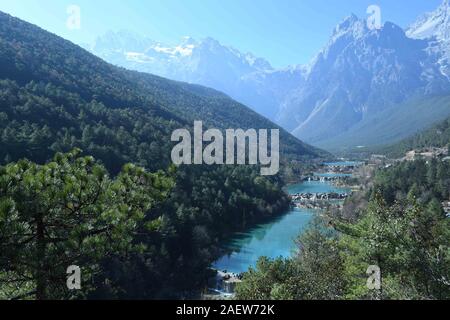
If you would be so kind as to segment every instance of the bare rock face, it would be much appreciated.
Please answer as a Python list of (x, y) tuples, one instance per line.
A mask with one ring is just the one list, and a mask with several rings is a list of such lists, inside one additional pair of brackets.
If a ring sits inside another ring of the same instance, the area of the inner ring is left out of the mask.
[[(393, 142), (393, 137), (401, 139), (450, 114), (450, 106), (447, 111), (440, 106), (438, 113), (431, 103), (425, 120), (421, 121), (424, 108), (419, 112), (417, 99), (422, 106), (427, 98), (450, 95), (450, 0), (445, 0), (435, 11), (421, 17), (405, 31), (393, 23), (387, 22), (379, 29), (368, 28), (366, 21), (352, 14), (335, 27), (328, 42), (308, 65), (291, 66), (283, 69), (274, 69), (269, 62), (250, 53), (244, 53), (210, 38), (199, 40), (186, 38), (178, 45), (168, 46), (128, 32), (109, 33), (97, 40), (90, 50), (97, 55), (112, 63), (131, 69), (151, 73), (176, 80), (208, 86), (223, 92), (285, 128), (299, 138), (322, 147), (338, 147), (344, 141), (360, 136), (358, 143), (365, 145), (380, 143), (376, 138), (378, 128), (383, 128), (386, 138), (383, 143)], [(406, 122), (400, 125), (396, 118), (404, 118)], [(407, 107), (399, 107), (405, 104), (411, 105)]]

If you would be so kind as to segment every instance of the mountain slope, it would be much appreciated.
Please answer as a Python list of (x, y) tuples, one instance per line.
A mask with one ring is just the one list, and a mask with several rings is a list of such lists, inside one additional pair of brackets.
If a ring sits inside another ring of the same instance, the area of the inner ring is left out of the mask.
[(428, 41), (428, 45), (427, 52), (438, 54), (439, 56), (437, 63), (440, 67), (441, 72), (450, 78), (450, 0), (443, 0), (442, 4), (435, 10), (425, 14), (417, 19), (406, 31), (406, 33), (410, 38), (424, 40)]
[(187, 37), (180, 44), (173, 46), (166, 45), (140, 35), (127, 31), (109, 32), (97, 38), (94, 44), (87, 47), (91, 52), (111, 63), (129, 69), (159, 75), (170, 79), (203, 85), (224, 92), (240, 102), (251, 107), (260, 114), (272, 120), (274, 119), (285, 95), (290, 89), (296, 88), (301, 84), (304, 72), (300, 69), (294, 67), (281, 70), (276, 70), (264, 59), (256, 57), (250, 53), (243, 53), (234, 48), (220, 44), (217, 40), (210, 38), (199, 40)]
[(440, 41), (449, 41), (450, 19), (450, 0), (443, 0), (442, 4), (438, 8), (432, 12), (426, 13), (417, 19), (414, 23), (410, 25), (406, 32), (406, 33), (410, 38), (419, 39), (429, 39), (434, 38)]
[[(220, 128), (278, 128), (273, 123), (221, 93), (211, 89), (168, 80), (154, 76), (125, 70), (111, 65), (73, 44), (30, 24), (0, 12), (0, 166), (25, 157), (34, 162), (46, 163), (58, 152), (65, 152), (77, 147), (101, 161), (111, 174), (117, 174), (125, 163), (140, 165), (151, 171), (166, 169), (171, 163), (170, 154), (174, 144), (169, 140), (173, 130), (184, 127), (191, 128), (194, 120), (203, 120), (205, 125)], [(289, 199), (283, 191), (280, 176), (261, 177), (256, 166), (187, 166), (179, 166), (174, 176), (175, 184), (168, 200), (145, 214), (145, 221), (137, 234), (128, 235), (141, 249), (135, 252), (103, 259), (101, 263), (102, 274), (92, 280), (92, 285), (99, 289), (93, 292), (76, 292), (77, 297), (84, 296), (96, 299), (114, 299), (189, 298), (207, 285), (211, 265), (220, 255), (220, 245), (233, 233), (283, 213), (289, 207)], [(32, 296), (33, 283), (15, 277), (14, 271), (19, 262), (10, 260), (0, 251), (0, 278), (11, 274), (11, 279), (19, 279), (20, 283), (0, 281), (0, 296), (7, 298)], [(285, 131), (281, 131), (281, 161), (286, 162), (292, 159), (304, 164), (306, 160), (324, 153), (302, 143)], [(91, 184), (72, 175), (67, 182), (71, 189), (84, 194), (83, 186)], [(11, 220), (9, 208), (3, 207), (0, 215), (3, 228)], [(65, 288), (65, 274), (48, 284), (59, 288)], [(97, 205), (89, 206), (89, 215), (101, 216), (105, 214)], [(2, 200), (7, 200), (11, 191), (21, 198), (22, 191), (3, 189)], [(6, 235), (6, 243), (28, 247), (30, 243), (15, 243)], [(41, 260), (33, 254), (31, 265), (42, 266)], [(65, 204), (62, 192), (50, 197)], [(49, 275), (58, 274), (53, 265), (48, 265)], [(23, 168), (23, 162), (17, 165), (10, 164), (10, 168)], [(92, 173), (102, 180), (102, 170)], [(55, 252), (50, 243), (43, 250)], [(40, 176), (33, 180), (30, 184), (41, 183)], [(64, 214), (75, 215), (68, 207)], [(132, 194), (139, 200), (140, 194)]]
[(382, 153), (387, 154), (391, 157), (399, 158), (404, 156), (406, 152), (416, 149), (422, 149), (432, 147), (441, 148), (450, 147), (450, 118), (447, 119), (436, 124), (425, 130), (395, 144), (385, 147), (381, 148), (376, 151)]
[[(39, 103), (63, 107), (68, 119), (72, 119), (69, 127), (79, 128), (71, 135), (80, 140), (84, 129), (77, 122), (77, 118), (88, 112), (99, 118), (95, 113), (105, 109), (115, 110), (117, 118), (127, 114), (126, 124), (109, 118), (109, 126), (122, 127), (128, 136), (147, 145), (159, 145), (164, 148), (165, 164), (170, 156), (170, 131), (178, 127), (192, 127), (194, 120), (204, 120), (205, 126), (221, 128), (278, 128), (274, 124), (223, 94), (211, 89), (168, 80), (156, 76), (129, 71), (110, 65), (69, 42), (48, 33), (32, 25), (2, 13), (0, 13), (0, 65), (2, 69), (1, 79), (13, 80), (17, 83), (3, 83), (3, 90), (10, 93), (14, 91), (33, 96), (44, 95), (46, 100)], [(70, 124), (55, 121), (54, 116), (44, 113), (42, 119), (27, 119), (26, 115), (10, 112), (7, 116), (10, 124), (16, 123), (38, 124), (43, 128), (49, 129), (49, 133), (61, 145), (63, 138), (63, 128)], [(296, 158), (320, 156), (320, 151), (304, 144), (282, 130), (280, 134), (282, 155)], [(147, 141), (142, 137), (136, 138), (136, 125), (153, 127)], [(24, 155), (28, 152), (5, 147), (1, 151), (1, 159), (12, 154)], [(130, 158), (141, 150), (135, 150), (130, 154), (122, 153), (121, 157)], [(149, 123), (141, 123), (144, 117)], [(12, 104), (17, 102), (7, 101)]]
[[(225, 46), (210, 38), (199, 41), (188, 38), (176, 46), (166, 46), (147, 38), (127, 33), (110, 33), (99, 39), (91, 49), (96, 54), (113, 63), (146, 72), (152, 72), (172, 78), (194, 83), (204, 84), (222, 91), (272, 120), (302, 140), (318, 146), (326, 146), (335, 149), (349, 146), (358, 140), (363, 145), (372, 145), (382, 142), (393, 142), (415, 132), (410, 126), (416, 122), (418, 130), (448, 115), (444, 109), (426, 111), (419, 106), (417, 110), (427, 113), (426, 123), (420, 124), (420, 114), (414, 108), (404, 109), (405, 104), (413, 106), (417, 103), (422, 106), (426, 99), (450, 94), (450, 0), (444, 0), (443, 4), (434, 12), (427, 14), (411, 26), (406, 32), (393, 23), (387, 22), (379, 29), (372, 30), (367, 27), (366, 21), (352, 15), (343, 20), (334, 30), (328, 42), (310, 64), (275, 70), (267, 61)], [(398, 108), (409, 114), (407, 123), (400, 126), (393, 119), (399, 118)], [(380, 137), (377, 128), (385, 130)]]
[(278, 122), (285, 127), (293, 130), (294, 135), (314, 144), (320, 145), (325, 141), (363, 125), (365, 120), (387, 110), (394, 112), (397, 106), (415, 96), (423, 96), (450, 92), (450, 85), (447, 78), (440, 72), (434, 56), (426, 52), (428, 45), (427, 41), (408, 39), (401, 28), (391, 23), (387, 23), (379, 30), (369, 30), (364, 20), (360, 20), (355, 16), (350, 16), (336, 28), (328, 44), (318, 55), (312, 65), (305, 83), (293, 97), (287, 108), (280, 113)]
[(337, 136), (319, 143), (321, 147), (336, 151), (351, 150), (361, 146), (368, 147), (380, 145), (385, 145), (398, 142), (432, 126), (435, 123), (450, 116), (450, 95), (439, 96), (415, 97), (401, 104), (396, 105), (394, 109), (389, 109), (366, 118), (343, 134)]

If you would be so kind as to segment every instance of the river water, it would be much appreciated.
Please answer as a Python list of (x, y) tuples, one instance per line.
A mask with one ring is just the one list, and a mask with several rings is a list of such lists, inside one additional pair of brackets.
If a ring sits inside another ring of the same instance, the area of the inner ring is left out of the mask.
[[(295, 249), (295, 240), (308, 225), (316, 211), (314, 210), (293, 208), (278, 218), (269, 223), (261, 224), (243, 233), (237, 233), (224, 247), (229, 253), (214, 263), (213, 268), (234, 273), (239, 273), (247, 271), (249, 267), (254, 266), (261, 256), (265, 256), (270, 258), (285, 257), (291, 256)], [(336, 187), (327, 182), (310, 181), (289, 186), (287, 190), (289, 194), (304, 193), (315, 193), (336, 192), (340, 193), (349, 192), (349, 189)]]

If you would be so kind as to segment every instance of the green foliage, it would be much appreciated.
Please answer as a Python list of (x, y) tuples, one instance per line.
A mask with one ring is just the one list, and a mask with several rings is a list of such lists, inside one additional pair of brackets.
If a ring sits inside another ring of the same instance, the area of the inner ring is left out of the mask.
[(298, 255), (296, 258), (301, 273), (297, 299), (312, 300), (319, 300), (323, 299), (332, 300), (340, 299), (342, 297), (347, 285), (347, 281), (344, 276), (343, 261), (338, 243), (337, 233), (330, 228), (329, 224), (321, 218), (316, 218), (312, 223), (309, 230), (299, 237), (298, 242)]
[[(151, 250), (141, 255), (136, 255), (132, 263), (115, 261), (107, 269), (112, 271), (107, 278), (114, 280), (118, 287), (126, 288), (126, 292), (115, 294), (118, 298), (140, 298), (144, 297), (155, 298), (175, 298), (195, 296), (195, 290), (204, 287), (209, 277), (208, 268), (223, 253), (220, 249), (222, 242), (233, 232), (244, 229), (257, 222), (272, 218), (289, 207), (289, 199), (281, 190), (279, 183), (260, 176), (258, 171), (251, 167), (222, 166), (214, 167), (181, 166), (178, 170), (175, 186), (168, 200), (151, 211), (148, 216), (150, 222), (145, 224), (145, 232), (139, 237)], [(133, 271), (130, 275), (130, 267)]]
[(262, 257), (258, 262), (256, 270), (251, 269), (244, 275), (243, 282), (237, 287), (237, 299), (260, 299), (307, 300), (338, 299), (342, 298), (347, 283), (344, 277), (343, 260), (340, 255), (338, 248), (336, 234), (328, 228), (320, 218), (316, 218), (312, 223), (308, 231), (298, 238), (299, 249), (295, 258), (271, 260)]
[[(450, 219), (446, 218), (440, 202), (448, 199), (448, 185), (450, 169), (447, 163), (435, 161), (416, 161), (408, 163), (400, 163), (390, 168), (380, 170), (375, 177), (374, 187), (370, 194), (370, 201), (366, 209), (350, 221), (334, 216), (330, 222), (336, 232), (317, 222), (313, 224), (309, 230), (300, 237), (298, 255), (290, 259), (272, 261), (265, 259), (261, 260), (256, 270), (251, 270), (245, 274), (243, 282), (238, 288), (238, 299), (277, 299), (450, 299)], [(381, 270), (381, 290), (371, 290), (367, 287), (368, 275), (368, 266), (378, 265)]]
[(91, 157), (79, 157), (79, 149), (67, 154), (57, 154), (52, 162), (44, 165), (38, 165), (27, 160), (12, 163), (1, 169), (0, 176), (0, 273), (0, 291), (4, 291), (4, 286), (14, 285), (23, 296), (23, 287), (34, 288), (28, 292), (39, 299), (58, 298), (66, 298), (71, 296), (66, 287), (66, 270), (71, 264), (81, 267), (83, 280), (81, 294), (86, 294), (93, 289), (91, 285), (92, 277), (101, 272), (100, 262), (112, 255), (125, 255), (136, 248), (134, 234), (147, 211), (166, 197), (173, 182), (162, 173), (152, 174), (139, 167), (127, 165), (115, 180), (111, 180), (105, 168)]
[[(355, 231), (350, 235), (347, 233), (342, 237), (341, 242), (346, 261), (349, 279), (353, 279), (351, 288), (347, 294), (349, 298), (417, 299), (441, 299), (450, 297), (450, 287), (448, 281), (450, 277), (449, 225), (448, 220), (441, 213), (442, 208), (432, 206), (426, 210), (413, 201), (404, 206), (397, 203), (389, 206), (380, 195), (382, 194), (377, 194), (370, 204), (365, 216), (357, 223), (349, 227)], [(367, 290), (364, 278), (364, 272), (370, 264), (380, 266), (383, 278), (381, 295), (375, 295)]]
[[(115, 179), (105, 178), (106, 187), (103, 206), (89, 208), (107, 222), (116, 222), (114, 236), (123, 240), (116, 243), (123, 250), (129, 245), (140, 250), (127, 250), (127, 256), (105, 254), (104, 258), (91, 265), (102, 272), (92, 272), (92, 291), (88, 292), (87, 298), (148, 298), (187, 297), (206, 284), (209, 266), (219, 255), (218, 245), (226, 236), (251, 224), (274, 216), (286, 208), (289, 201), (282, 191), (279, 177), (261, 178), (257, 167), (209, 166), (179, 167), (176, 174), (175, 186), (168, 199), (160, 203), (161, 198), (151, 190), (139, 189), (135, 178), (142, 169), (124, 164), (132, 163), (152, 172), (169, 168), (172, 145), (170, 137), (174, 129), (191, 128), (194, 120), (202, 120), (205, 127), (227, 128), (278, 128), (276, 125), (221, 93), (210, 89), (163, 79), (152, 75), (129, 71), (108, 64), (71, 43), (11, 16), (0, 13), (0, 163), (5, 164), (25, 158), (35, 162), (21, 161), (41, 172), (56, 152), (68, 152), (76, 147), (98, 160), (95, 171), (84, 171), (48, 188), (46, 195), (63, 204), (67, 199), (58, 199), (65, 192), (70, 193), (86, 183), (83, 179), (94, 182), (97, 176), (109, 172)], [(281, 162), (285, 165), (293, 159), (298, 163), (327, 154), (297, 140), (284, 130), (280, 129)], [(135, 211), (130, 220), (123, 221), (121, 203), (141, 203), (143, 211)], [(109, 201), (118, 208), (103, 211)], [(70, 210), (77, 209), (75, 202), (67, 202)], [(158, 192), (159, 180), (151, 180)], [(18, 197), (18, 193), (9, 190), (11, 197)], [(4, 271), (0, 276), (10, 277), (9, 271)], [(46, 284), (60, 283), (46, 278)], [(12, 234), (8, 234), (8, 241), (15, 242)], [(59, 206), (57, 215), (65, 213)], [(99, 248), (98, 255), (105, 253)], [(88, 262), (83, 267), (91, 268)]]
[(272, 261), (267, 258), (263, 257), (257, 262), (256, 269), (250, 268), (249, 271), (244, 274), (243, 282), (237, 286), (236, 297), (238, 299), (255, 300), (262, 300), (279, 299), (290, 300), (294, 299), (292, 292), (293, 291), (289, 286), (291, 279), (297, 276), (295, 265), (292, 260), (284, 260), (280, 258)]
[(375, 175), (372, 197), (376, 190), (381, 192), (383, 198), (391, 204), (396, 200), (403, 201), (407, 198), (411, 200), (415, 199), (422, 204), (426, 204), (435, 199), (442, 201), (450, 198), (450, 163), (434, 159), (428, 162), (420, 160), (409, 162), (403, 162), (389, 168), (382, 169)]
[(382, 148), (380, 151), (392, 157), (400, 157), (404, 156), (406, 152), (416, 149), (421, 149), (429, 147), (439, 147), (441, 148), (448, 147), (450, 142), (450, 118), (446, 119), (446, 120), (436, 124), (426, 130), (400, 142), (390, 146)]

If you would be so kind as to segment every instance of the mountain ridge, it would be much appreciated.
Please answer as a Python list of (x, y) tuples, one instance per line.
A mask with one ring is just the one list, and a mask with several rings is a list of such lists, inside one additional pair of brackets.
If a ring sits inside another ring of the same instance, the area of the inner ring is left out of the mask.
[[(0, 152), (1, 188), (0, 228), (2, 232), (0, 298), (9, 299), (81, 299), (186, 299), (205, 288), (212, 264), (222, 254), (221, 245), (230, 235), (283, 214), (288, 210), (290, 199), (283, 190), (284, 177), (298, 177), (312, 159), (327, 153), (302, 143), (280, 128), (280, 174), (272, 176), (261, 176), (257, 165), (181, 165), (174, 169), (171, 157), (173, 131), (182, 128), (192, 129), (193, 120), (204, 120), (204, 127), (245, 129), (250, 128), (278, 129), (276, 125), (243, 105), (212, 89), (178, 82), (113, 66), (72, 43), (29, 23), (0, 12)], [(73, 238), (81, 247), (88, 242), (98, 246), (91, 228), (101, 225), (109, 239), (116, 226), (121, 230), (128, 229), (127, 224), (133, 225), (133, 232), (124, 234), (128, 241), (137, 245), (136, 251), (127, 246), (106, 256), (92, 253), (82, 254), (74, 246)], [(76, 292), (67, 290), (65, 261), (71, 261), (75, 258), (75, 264), (98, 271)], [(36, 232), (36, 223), (45, 230), (45, 236), (31, 236), (31, 241), (21, 241)], [(120, 204), (111, 210), (102, 205), (104, 201), (114, 202), (117, 198)], [(63, 154), (73, 150), (82, 150), (83, 158), (78, 158), (79, 151)], [(122, 197), (133, 198), (132, 202), (121, 202)], [(11, 253), (2, 250), (14, 243)], [(45, 276), (41, 272), (44, 259), (46, 267)], [(167, 189), (167, 199), (159, 191)], [(42, 294), (34, 293), (40, 285)], [(71, 224), (75, 220), (85, 225)], [(37, 257), (35, 248), (41, 248)], [(114, 181), (107, 176), (118, 177)], [(32, 278), (28, 274), (40, 274)], [(154, 175), (145, 172), (159, 172)]]
[[(301, 79), (304, 71), (301, 67), (294, 66), (281, 69), (274, 69), (268, 61), (249, 53), (243, 53), (233, 47), (220, 44), (217, 40), (210, 38), (198, 40), (189, 37), (184, 39), (180, 44), (169, 46), (133, 33), (131, 37), (128, 37), (129, 32), (118, 31), (120, 32), (109, 32), (97, 39), (94, 44), (85, 47), (91, 52), (111, 63), (130, 69), (155, 74), (178, 81), (198, 84), (214, 88), (247, 105), (267, 118), (273, 120), (277, 112), (276, 106), (281, 103), (283, 95), (271, 88), (284, 88), (288, 82), (293, 89), (296, 85), (291, 78)], [(135, 45), (143, 41), (147, 41), (145, 45)], [(126, 45), (127, 41), (132, 43)]]
[[(2, 79), (15, 81), (19, 87), (32, 94), (27, 86), (40, 90), (41, 83), (51, 84), (54, 90), (65, 92), (70, 97), (74, 92), (84, 104), (101, 104), (119, 115), (124, 112), (137, 113), (147, 113), (146, 117), (157, 121), (160, 132), (165, 134), (165, 139), (170, 143), (170, 133), (166, 128), (173, 128), (175, 123), (182, 127), (192, 127), (194, 120), (203, 120), (206, 127), (227, 128), (279, 128), (273, 123), (224, 94), (213, 89), (169, 80), (156, 76), (116, 67), (104, 61), (72, 43), (31, 24), (0, 12), (0, 33), (2, 41), (0, 43), (0, 64), (2, 68)], [(324, 153), (299, 141), (280, 128), (281, 146), (282, 154), (294, 157), (314, 157)], [(50, 128), (57, 126), (52, 133), (55, 139), (60, 132), (59, 124), (43, 118), (38, 122), (45, 123)], [(64, 97), (53, 97), (46, 92), (50, 102), (58, 104), (71, 103)], [(8, 119), (23, 122), (26, 118), (18, 114), (10, 113)], [(132, 125), (129, 124), (128, 134), (132, 135)], [(4, 149), (2, 153), (3, 157), (7, 156), (8, 150)], [(165, 150), (166, 156), (170, 156), (170, 150)], [(55, 49), (49, 52), (49, 48)]]
[[(280, 125), (300, 139), (321, 147), (332, 140), (336, 142), (332, 149), (340, 148), (341, 140), (333, 138), (340, 135), (346, 136), (351, 132), (358, 135), (357, 128), (388, 109), (393, 110), (419, 96), (423, 97), (450, 94), (450, 36), (448, 42), (431, 37), (414, 37), (414, 30), (424, 29), (422, 25), (430, 19), (449, 30), (447, 17), (450, 16), (449, 1), (445, 0), (435, 12), (426, 15), (406, 30), (391, 22), (385, 22), (380, 29), (369, 29), (365, 21), (352, 14), (343, 19), (332, 31), (327, 43), (309, 63), (280, 69), (273, 68), (266, 60), (255, 66), (248, 63), (248, 55), (226, 46), (213, 39), (205, 41), (211, 45), (201, 45), (202, 41), (189, 38), (185, 45), (175, 45), (171, 49), (160, 47), (158, 56), (151, 56), (154, 62), (137, 63), (124, 60), (124, 54), (114, 63), (146, 72), (162, 73), (169, 77), (216, 88)], [(165, 65), (168, 51), (177, 53), (185, 63), (178, 64), (171, 62), (167, 66), (177, 71), (157, 70), (152, 65)], [(438, 28), (440, 35), (450, 35)], [(368, 133), (371, 128), (361, 128)], [(102, 55), (97, 49), (92, 52)], [(410, 134), (409, 129), (401, 134)], [(160, 46), (152, 41), (152, 46)], [(430, 113), (435, 113), (430, 105)], [(411, 116), (416, 116), (412, 108)], [(435, 121), (441, 120), (436, 115)]]

